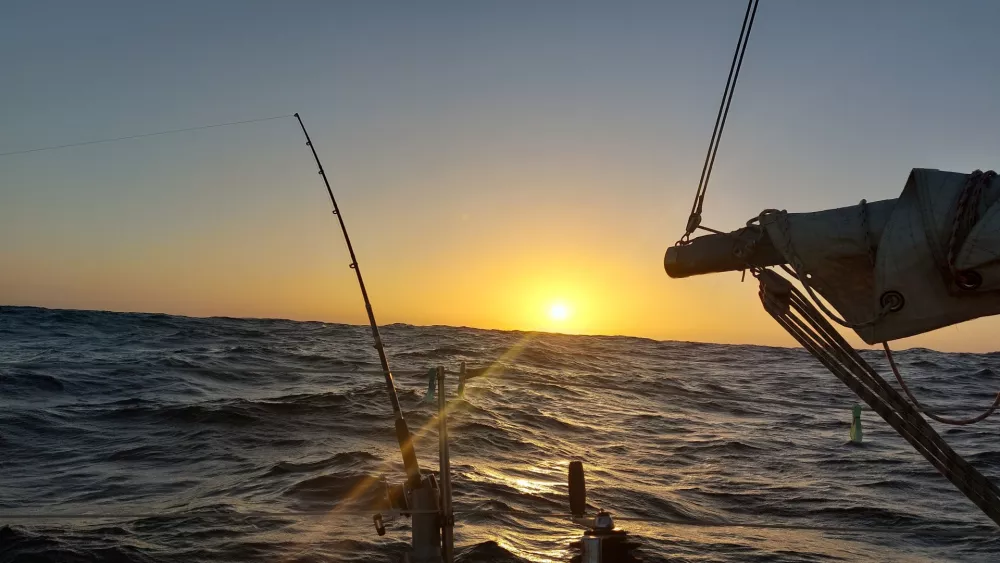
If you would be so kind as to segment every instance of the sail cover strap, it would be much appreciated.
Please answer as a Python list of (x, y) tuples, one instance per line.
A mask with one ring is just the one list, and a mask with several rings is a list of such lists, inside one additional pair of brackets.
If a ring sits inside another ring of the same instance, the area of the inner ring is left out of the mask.
[(760, 282), (759, 295), (766, 311), (794, 338), (879, 415), (993, 521), (1000, 526), (1000, 489), (973, 467), (949, 446), (912, 405), (881, 377), (788, 280), (771, 270), (754, 270), (754, 274)]

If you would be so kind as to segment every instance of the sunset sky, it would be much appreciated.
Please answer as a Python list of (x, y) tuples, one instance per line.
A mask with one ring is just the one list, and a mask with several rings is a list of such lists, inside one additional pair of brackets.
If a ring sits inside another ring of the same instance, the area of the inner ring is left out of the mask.
[[(348, 223), (379, 321), (640, 336), (665, 339), (792, 345), (791, 341), (761, 309), (754, 284), (734, 273), (672, 281), (662, 270), (662, 255), (683, 229), (745, 6), (745, 1), (541, 2), (47, 2), (7, 2), (0, 23), (0, 152), (299, 112), (305, 118)], [(344, 244), (316, 169), (293, 118), (0, 158), (0, 304), (209, 315), (276, 317), (360, 323), (366, 318)], [(965, 171), (1000, 167), (996, 22), (1000, 20), (999, 2), (762, 1), (706, 204), (705, 224), (730, 231), (767, 206), (808, 212), (897, 196), (913, 166)], [(1000, 320), (987, 318), (903, 342), (947, 350), (994, 351)]]

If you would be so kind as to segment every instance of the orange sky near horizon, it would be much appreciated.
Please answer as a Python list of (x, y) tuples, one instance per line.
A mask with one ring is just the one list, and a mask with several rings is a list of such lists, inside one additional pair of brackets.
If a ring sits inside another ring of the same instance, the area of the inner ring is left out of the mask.
[[(413, 180), (405, 166), (394, 175), (353, 168), (333, 151), (324, 128), (311, 132), (328, 170), (357, 252), (379, 322), (592, 334), (641, 336), (657, 339), (790, 346), (796, 345), (761, 308), (753, 279), (741, 283), (739, 272), (671, 280), (662, 269), (663, 252), (677, 238), (689, 194), (685, 187), (657, 189), (656, 178), (635, 175), (623, 161), (586, 161), (574, 155), (533, 161), (483, 175), (490, 163), (488, 151), (465, 150), (463, 168), (441, 162), (422, 178)], [(7, 304), (214, 316), (268, 317), (364, 324), (367, 319), (345, 245), (320, 179), (293, 121), (251, 125), (251, 131), (221, 130), (187, 140), (85, 147), (78, 154), (38, 156), (7, 164), (7, 170), (31, 178), (38, 201), (26, 197), (25, 212), (7, 218), (0, 227), (10, 242), (0, 255), (0, 302)], [(991, 351), (994, 318), (946, 328), (898, 344), (948, 350)], [(644, 191), (664, 193), (651, 204), (622, 208), (617, 201)], [(741, 206), (724, 202), (718, 225), (742, 225)], [(566, 320), (554, 320), (548, 312), (558, 302), (573, 312)], [(234, 145), (224, 142), (249, 133), (262, 145), (247, 151), (247, 136)], [(720, 187), (735, 184), (725, 167), (718, 174)], [(92, 194), (104, 191), (99, 213), (93, 209)], [(133, 158), (143, 160), (139, 185)], [(69, 176), (75, 182), (73, 192), (61, 189)]]
[[(675, 280), (662, 271), (662, 253), (671, 242), (654, 222), (639, 229), (603, 223), (596, 212), (592, 222), (561, 221), (558, 201), (523, 212), (520, 229), (489, 226), (493, 211), (476, 220), (474, 212), (397, 214), (383, 227), (382, 207), (360, 208), (344, 193), (341, 204), (380, 324), (450, 325), (492, 329), (637, 336), (659, 339), (792, 346), (796, 344), (761, 309), (752, 278), (741, 284), (739, 272)], [(204, 223), (188, 221), (187, 229), (165, 240), (130, 239), (127, 229), (94, 241), (87, 237), (45, 254), (28, 252), (8, 254), (0, 280), (4, 304), (181, 314), (185, 315), (284, 318), (360, 324), (368, 322), (346, 248), (320, 182), (309, 165), (299, 162), (295, 199), (305, 204), (276, 212), (269, 223), (259, 216), (219, 222), (216, 212)], [(903, 345), (955, 350), (988, 351), (967, 336), (987, 319), (903, 341)], [(552, 319), (551, 308), (558, 303), (570, 309), (566, 319)], [(151, 213), (152, 224), (184, 219), (170, 214)], [(97, 226), (85, 219), (75, 226), (83, 230)], [(622, 237), (620, 230), (648, 236)], [(389, 206), (397, 211), (408, 206), (398, 203)], [(422, 217), (432, 226), (422, 229)]]

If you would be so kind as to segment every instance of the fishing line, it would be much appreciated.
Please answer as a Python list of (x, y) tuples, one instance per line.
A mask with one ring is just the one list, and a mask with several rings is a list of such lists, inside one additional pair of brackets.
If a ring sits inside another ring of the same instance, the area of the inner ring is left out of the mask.
[(120, 137), (92, 140), (80, 142), (12, 151), (0, 153), (0, 157), (12, 156), (17, 155), (82, 146), (105, 143), (109, 143), (155, 136), (207, 129), (239, 125), (293, 117), (294, 113), (281, 115), (231, 122), (213, 124), (138, 134)]

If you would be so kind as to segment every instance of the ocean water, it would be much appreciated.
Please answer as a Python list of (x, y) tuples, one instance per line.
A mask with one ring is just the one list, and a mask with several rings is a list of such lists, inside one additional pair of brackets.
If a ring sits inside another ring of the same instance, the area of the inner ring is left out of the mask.
[[(647, 561), (1000, 561), (1000, 537), (996, 527), (872, 412), (863, 413), (864, 445), (848, 443), (853, 395), (803, 351), (796, 349), (669, 342), (623, 337), (598, 337), (393, 325), (382, 329), (402, 402), (424, 470), (436, 469), (436, 408), (423, 403), (427, 368), (497, 365), (496, 373), (471, 381), (463, 399), (454, 398), (454, 378), (448, 383), (458, 561), (570, 561), (580, 532), (562, 514), (568, 511), (566, 475), (568, 460), (585, 459), (590, 504), (613, 512), (638, 546), (633, 557)], [(397, 561), (409, 537), (406, 519), (389, 522), (386, 537), (376, 536), (370, 517), (381, 505), (381, 477), (401, 483), (402, 470), (386, 394), (366, 327), (322, 323), (0, 307), (0, 562), (56, 561), (77, 562), (384, 562)], [(898, 354), (915, 394), (934, 407), (985, 407), (1000, 386), (1000, 356), (912, 350)], [(991, 419), (977, 426), (942, 430), (952, 445), (991, 479), (1000, 474), (1000, 422)], [(810, 526), (815, 529), (731, 527), (736, 522)]]

